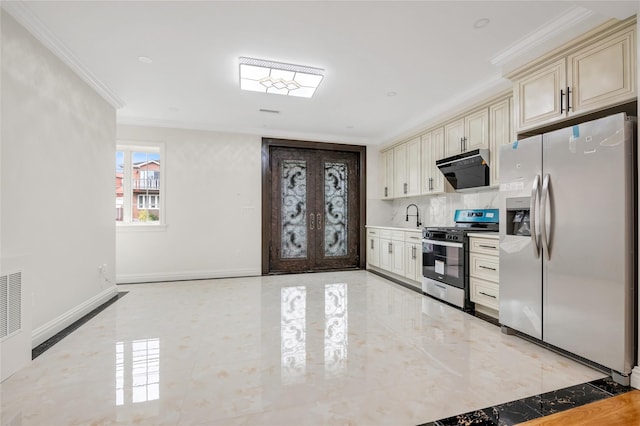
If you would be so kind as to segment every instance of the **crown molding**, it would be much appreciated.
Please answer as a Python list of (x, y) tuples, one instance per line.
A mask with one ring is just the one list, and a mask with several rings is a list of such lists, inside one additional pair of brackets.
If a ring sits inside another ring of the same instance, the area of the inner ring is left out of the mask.
[(33, 12), (26, 4), (23, 0), (16, 0), (14, 1), (0, 1), (2, 9), (8, 13), (63, 62), (68, 66), (84, 81), (91, 87), (111, 105), (117, 109), (121, 108), (126, 104), (117, 95), (82, 63), (61, 40), (57, 38)]
[(158, 119), (127, 116), (118, 115), (116, 121), (116, 125), (127, 125), (145, 127), (165, 128), (168, 129), (192, 131), (203, 131), (216, 133), (235, 134), (286, 139), (313, 140), (311, 141), (361, 145), (374, 145), (379, 141), (374, 138), (368, 138), (362, 137), (320, 133), (282, 130), (277, 128), (242, 128), (227, 126), (217, 126), (209, 123), (189, 122), (177, 120)]
[(525, 54), (531, 50), (545, 44), (550, 40), (562, 34), (572, 27), (585, 21), (593, 16), (594, 12), (583, 7), (575, 6), (562, 15), (548, 22), (534, 31), (495, 55), (489, 61), (496, 66), (502, 66)]

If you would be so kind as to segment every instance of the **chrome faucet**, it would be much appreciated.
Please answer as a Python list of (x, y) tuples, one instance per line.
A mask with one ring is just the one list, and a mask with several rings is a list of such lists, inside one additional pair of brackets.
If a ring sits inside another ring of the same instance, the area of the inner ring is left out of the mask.
[[(415, 204), (410, 204), (406, 209), (406, 221), (409, 221), (409, 216), (416, 216), (416, 227), (420, 228), (421, 224), (419, 216), (419, 210), (417, 205)], [(416, 209), (416, 214), (414, 215), (409, 215), (408, 211), (411, 206), (414, 206)]]

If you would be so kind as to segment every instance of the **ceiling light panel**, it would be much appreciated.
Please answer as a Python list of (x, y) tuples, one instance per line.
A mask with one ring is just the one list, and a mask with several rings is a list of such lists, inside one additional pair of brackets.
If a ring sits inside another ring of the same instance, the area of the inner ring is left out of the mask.
[(240, 88), (244, 90), (300, 97), (312, 98), (324, 75), (324, 70), (317, 68), (250, 58), (239, 57)]

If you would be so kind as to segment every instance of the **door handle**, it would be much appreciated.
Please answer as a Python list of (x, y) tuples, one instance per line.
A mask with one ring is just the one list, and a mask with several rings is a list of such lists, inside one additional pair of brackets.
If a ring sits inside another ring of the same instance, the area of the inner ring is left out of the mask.
[(493, 246), (480, 244), (477, 246), (484, 248), (492, 249), (496, 249), (496, 246)]
[(384, 191), (384, 196), (387, 197), (388, 195), (388, 187), (385, 186)]
[(319, 231), (321, 228), (321, 214), (319, 213), (317, 213), (316, 216), (317, 217), (316, 222), (316, 226)]
[(392, 243), (388, 243), (388, 253), (391, 254), (392, 254)]
[(489, 297), (496, 299), (496, 296), (495, 295), (491, 295), (481, 291), (480, 290), (479, 294)]
[(403, 185), (404, 194), (407, 194), (407, 189), (408, 185), (409, 184), (405, 183)]
[(567, 114), (571, 109), (570, 100), (570, 96), (572, 92), (569, 86), (567, 87), (566, 98), (566, 108)]
[(460, 152), (463, 152), (463, 139), (461, 136), (460, 141)]
[(561, 88), (560, 93), (560, 105), (561, 107), (560, 114), (563, 114), (564, 112), (564, 97), (565, 95), (563, 90)]
[(433, 191), (433, 178), (429, 178), (429, 191)]
[(314, 215), (312, 212), (310, 215), (310, 230), (314, 230)]
[(497, 271), (496, 270), (495, 268), (487, 267), (482, 265), (478, 265), (479, 268), (485, 269), (493, 271)]
[(412, 259), (415, 260), (416, 258), (416, 246), (413, 246), (412, 249)]
[(540, 174), (535, 176), (531, 191), (530, 206), (530, 223), (531, 237), (534, 253), (535, 259), (539, 258), (540, 254), (540, 249), (537, 232), (536, 221), (537, 211), (536, 211), (539, 194), (540, 178)]
[(542, 192), (540, 204), (540, 232), (543, 250), (548, 261), (550, 259), (549, 240), (547, 233), (546, 220), (546, 216), (547, 204), (551, 205), (549, 201), (549, 193), (550, 177), (547, 173), (544, 178), (542, 188)]
[(370, 247), (373, 251), (374, 247), (374, 239), (371, 239), (370, 242), (371, 242)]

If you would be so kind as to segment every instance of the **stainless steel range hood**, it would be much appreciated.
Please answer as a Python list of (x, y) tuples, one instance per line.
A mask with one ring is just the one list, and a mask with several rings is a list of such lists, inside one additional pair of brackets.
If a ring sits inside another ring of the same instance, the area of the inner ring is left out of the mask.
[(437, 166), (454, 189), (458, 190), (463, 189), (488, 186), (490, 182), (489, 163), (489, 151), (486, 149), (477, 149), (468, 152), (436, 161)]

